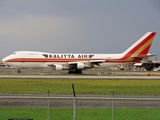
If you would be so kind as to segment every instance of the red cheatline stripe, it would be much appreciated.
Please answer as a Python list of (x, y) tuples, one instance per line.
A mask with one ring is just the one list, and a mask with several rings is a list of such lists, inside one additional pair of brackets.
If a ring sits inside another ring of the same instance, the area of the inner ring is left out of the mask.
[(70, 59), (66, 58), (14, 58), (16, 59), (12, 59), (5, 61), (8, 62), (69, 62), (80, 61), (95, 60), (106, 60), (103, 58), (101, 59), (97, 58), (99, 59), (95, 59), (91, 58), (93, 59), (89, 58), (91, 59), (81, 58), (68, 58)]

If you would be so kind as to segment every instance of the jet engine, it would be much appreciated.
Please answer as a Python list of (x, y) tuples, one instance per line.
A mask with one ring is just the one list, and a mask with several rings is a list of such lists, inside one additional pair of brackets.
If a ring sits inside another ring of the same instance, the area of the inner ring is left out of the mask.
[(78, 62), (77, 65), (77, 69), (81, 70), (84, 69), (85, 66), (84, 63)]
[(55, 65), (55, 70), (62, 70), (62, 67), (64, 66), (60, 65)]

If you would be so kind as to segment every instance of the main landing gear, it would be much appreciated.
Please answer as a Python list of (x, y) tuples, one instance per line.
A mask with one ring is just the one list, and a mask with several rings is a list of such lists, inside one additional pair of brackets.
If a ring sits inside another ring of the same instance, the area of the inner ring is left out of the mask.
[(18, 68), (17, 73), (21, 73), (21, 70), (19, 69)]
[(68, 71), (68, 74), (82, 74), (82, 70), (74, 69), (72, 69)]

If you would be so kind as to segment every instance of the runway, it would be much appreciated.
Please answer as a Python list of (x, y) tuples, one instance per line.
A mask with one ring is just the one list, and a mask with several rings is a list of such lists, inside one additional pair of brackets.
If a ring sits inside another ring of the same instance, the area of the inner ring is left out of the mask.
[(12, 78), (17, 79), (15, 78), (20, 79), (20, 78), (23, 79), (21, 78), (28, 79), (26, 78), (31, 79), (99, 79), (112, 80), (116, 80), (114, 79), (119, 80), (160, 80), (160, 76), (132, 76), (134, 75), (130, 76), (123, 76), (117, 75), (119, 76), (115, 75), (107, 75), (109, 76), (105, 75), (0, 75), (0, 78)]
[(145, 80), (160, 80), (160, 72), (158, 71), (155, 72), (155, 71), (120, 71), (100, 70), (86, 70), (82, 72), (84, 73), (80, 75), (72, 74), (68, 74), (67, 71), (56, 71), (45, 69), (22, 69), (22, 73), (20, 74), (18, 74), (16, 69), (0, 69), (0, 78), (13, 78), (17, 79), (19, 78), (42, 79), (101, 79), (110, 80), (114, 79), (119, 80), (123, 79), (124, 80), (140, 80), (138, 79)]
[[(142, 106), (146, 108), (151, 107), (155, 108), (159, 108), (160, 107), (159, 104), (160, 98), (156, 96), (134, 96), (130, 97), (132, 96), (127, 97), (123, 95), (122, 95), (119, 97), (113, 96), (115, 97), (105, 95), (101, 96), (97, 95), (92, 96), (88, 95), (88, 97), (84, 96), (77, 96), (76, 98), (77, 102), (77, 106), (85, 108), (87, 107), (92, 108), (90, 107), (103, 108), (110, 108), (112, 104), (112, 101), (110, 100), (114, 100), (114, 106), (126, 107), (130, 107), (134, 108), (138, 106)], [(31, 107), (47, 107), (48, 105), (47, 99), (48, 100), (49, 98), (49, 103), (50, 107), (59, 107), (63, 108), (66, 107), (71, 108), (73, 107), (73, 103), (74, 97), (69, 95), (70, 96), (64, 96), (52, 95), (48, 96), (44, 95), (14, 95), (8, 96), (0, 96), (0, 106), (14, 106), (12, 105), (19, 107), (17, 106), (26, 107), (24, 106)], [(136, 104), (135, 106), (135, 102), (136, 100)], [(125, 104), (124, 102), (125, 99)], [(94, 101), (94, 105), (93, 103)]]

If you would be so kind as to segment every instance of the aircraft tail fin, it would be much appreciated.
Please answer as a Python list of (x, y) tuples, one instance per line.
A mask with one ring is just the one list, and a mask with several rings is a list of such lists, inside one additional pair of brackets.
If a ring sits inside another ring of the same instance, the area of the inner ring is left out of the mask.
[(125, 51), (121, 54), (125, 55), (123, 57), (123, 59), (131, 58), (132, 57), (136, 57), (147, 56), (149, 50), (151, 46), (153, 41), (156, 34), (156, 32), (148, 32), (143, 36), (136, 42)]

